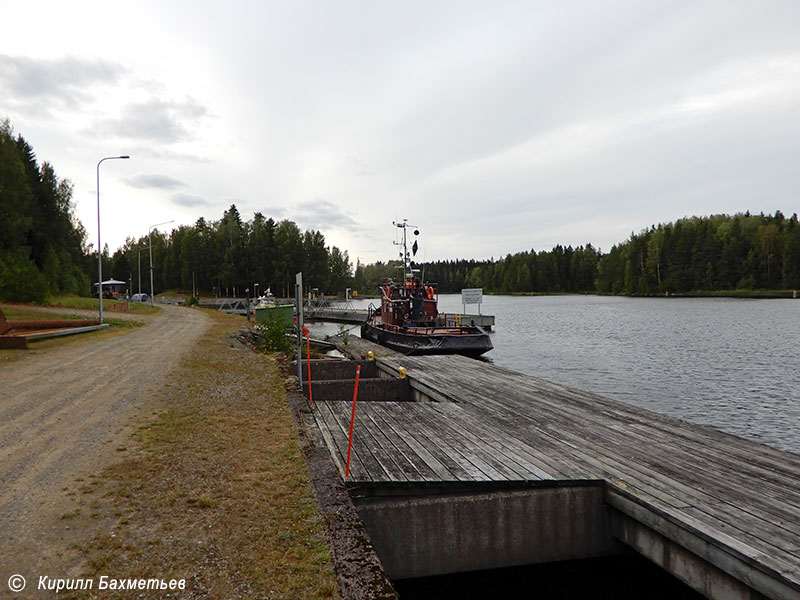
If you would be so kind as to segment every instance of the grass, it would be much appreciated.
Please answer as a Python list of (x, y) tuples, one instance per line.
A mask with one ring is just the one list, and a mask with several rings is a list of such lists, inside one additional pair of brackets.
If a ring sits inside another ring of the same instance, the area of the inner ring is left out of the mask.
[[(30, 356), (65, 347), (72, 347), (76, 348), (127, 333), (145, 325), (145, 323), (140, 321), (117, 319), (104, 315), (104, 321), (109, 327), (98, 330), (77, 335), (58, 337), (29, 342), (29, 350), (7, 349), (0, 349), (0, 365), (22, 360)], [(21, 304), (0, 304), (0, 308), (8, 320), (37, 320), (60, 319), (81, 319), (86, 317), (66, 313), (42, 312)]]
[[(104, 312), (125, 312), (134, 314), (151, 315), (160, 314), (164, 310), (157, 306), (151, 307), (149, 303), (126, 302), (124, 301), (104, 299), (103, 304)], [(52, 297), (47, 305), (48, 306), (82, 309), (97, 311), (99, 310), (99, 299), (95, 297), (84, 297), (72, 295)]]
[[(65, 517), (77, 523), (93, 521), (97, 534), (91, 542), (81, 546), (92, 575), (113, 573), (115, 577), (186, 578), (187, 588), (181, 598), (326, 598), (335, 596), (336, 588), (329, 554), (286, 398), (283, 377), (274, 356), (257, 354), (231, 343), (228, 332), (241, 326), (241, 318), (209, 312), (214, 325), (171, 375), (156, 401), (167, 407), (140, 425), (118, 462), (100, 475), (98, 490), (90, 496), (92, 510)], [(75, 501), (85, 497), (79, 485)]]

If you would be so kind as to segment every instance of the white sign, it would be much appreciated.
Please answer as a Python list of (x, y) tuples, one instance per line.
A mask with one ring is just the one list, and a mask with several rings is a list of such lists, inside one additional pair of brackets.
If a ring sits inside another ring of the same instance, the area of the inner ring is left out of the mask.
[(475, 288), (473, 289), (462, 289), (461, 293), (462, 295), (462, 305), (473, 304), (482, 304), (482, 288)]

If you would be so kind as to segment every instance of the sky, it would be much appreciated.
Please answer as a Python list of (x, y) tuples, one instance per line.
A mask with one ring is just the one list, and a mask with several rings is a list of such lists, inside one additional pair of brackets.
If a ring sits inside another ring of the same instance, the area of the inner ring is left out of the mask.
[(100, 167), (101, 243), (112, 251), (160, 223), (159, 230), (220, 218), (233, 203), (246, 221), (256, 213), (323, 232), (327, 242), (365, 264), (397, 257), (395, 219), (420, 227), (420, 254), (426, 260), (499, 258), (509, 253), (590, 244), (605, 251), (645, 228), (689, 216), (750, 211), (791, 215), (800, 205), (800, 6), (796, 0), (684, 0), (436, 1), (316, 0), (266, 1), (144, 0), (117, 2), (0, 0), (0, 116), (32, 145), (40, 162), (50, 162), (59, 177), (72, 181), (74, 211), (88, 232), (88, 242), (97, 245), (97, 163), (106, 156), (130, 155), (130, 160), (107, 160)]

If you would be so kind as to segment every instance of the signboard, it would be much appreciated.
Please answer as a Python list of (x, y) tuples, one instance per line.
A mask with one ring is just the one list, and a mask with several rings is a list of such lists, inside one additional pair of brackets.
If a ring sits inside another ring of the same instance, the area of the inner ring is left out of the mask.
[(462, 289), (461, 293), (462, 295), (462, 304), (466, 305), (469, 304), (482, 304), (482, 288), (474, 288), (472, 289)]

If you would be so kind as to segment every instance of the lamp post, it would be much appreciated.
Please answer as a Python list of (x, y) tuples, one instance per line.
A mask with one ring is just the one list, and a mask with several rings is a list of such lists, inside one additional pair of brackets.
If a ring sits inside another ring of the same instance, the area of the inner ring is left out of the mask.
[(151, 307), (155, 306), (154, 305), (153, 292), (154, 287), (153, 282), (153, 271), (152, 248), (152, 239), (151, 237), (152, 229), (158, 226), (174, 222), (174, 219), (169, 221), (160, 223), (150, 226), (148, 233), (149, 247), (150, 271), (151, 295)]
[(97, 212), (98, 234), (98, 287), (99, 309), (99, 323), (103, 325), (103, 307), (102, 284), (102, 253), (100, 231), (100, 191), (99, 187), (100, 178), (99, 176), (101, 163), (107, 160), (122, 159), (128, 159), (131, 157), (127, 155), (103, 157), (97, 164), (96, 170), (97, 174), (97, 184), (96, 188), (97, 192)]
[(254, 283), (254, 301), (257, 301), (258, 297), (258, 291), (259, 283)]
[(141, 253), (142, 249), (140, 247), (138, 250), (138, 284), (139, 302), (141, 302)]

